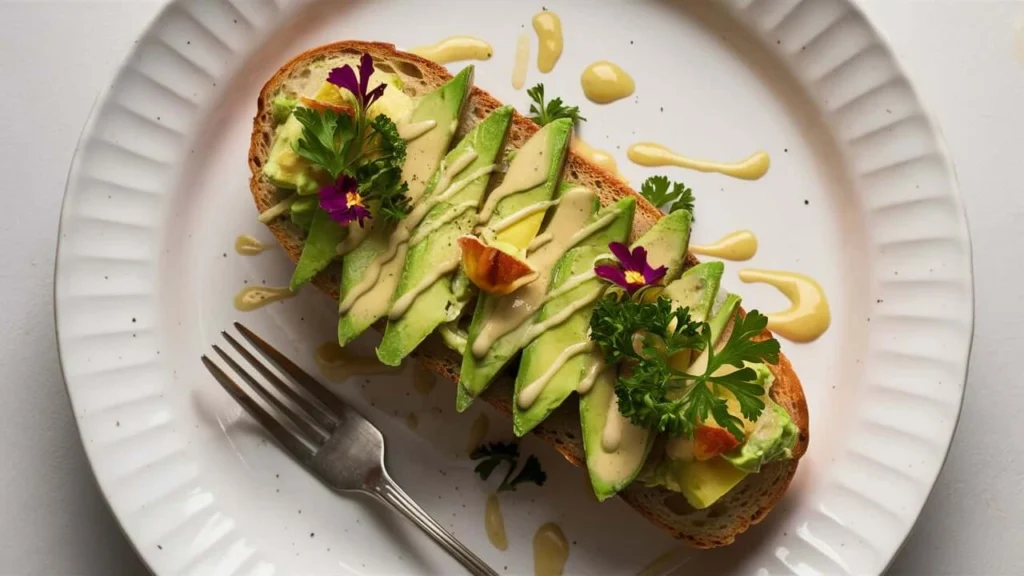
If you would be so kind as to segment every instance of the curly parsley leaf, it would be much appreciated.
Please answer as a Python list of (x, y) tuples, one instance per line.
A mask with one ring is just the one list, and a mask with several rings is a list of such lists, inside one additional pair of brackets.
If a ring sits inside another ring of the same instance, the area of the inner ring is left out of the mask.
[[(692, 437), (699, 425), (712, 419), (739, 439), (743, 437), (743, 421), (730, 410), (722, 391), (727, 391), (735, 397), (743, 417), (752, 422), (764, 411), (764, 389), (756, 374), (746, 363), (778, 362), (779, 343), (773, 339), (757, 340), (768, 320), (756, 310), (736, 319), (731, 335), (719, 351), (714, 352), (710, 324), (691, 321), (688, 308), (673, 308), (670, 300), (663, 297), (654, 302), (645, 303), (609, 295), (600, 300), (591, 319), (591, 339), (600, 346), (607, 362), (621, 365), (615, 388), (620, 412), (635, 424), (672, 435)], [(692, 355), (703, 351), (707, 356), (707, 365), (702, 374), (691, 374), (673, 368), (673, 359), (683, 352)], [(726, 374), (715, 374), (724, 366), (739, 368)]]
[(346, 153), (352, 142), (355, 130), (351, 117), (331, 110), (320, 111), (303, 107), (296, 107), (293, 113), (295, 117), (303, 127), (301, 136), (292, 144), (294, 152), (301, 157), (324, 169), (335, 179), (347, 168)]
[(568, 106), (564, 104), (561, 98), (555, 98), (545, 104), (544, 88), (543, 84), (539, 83), (526, 91), (533, 102), (530, 107), (530, 119), (543, 126), (557, 119), (568, 118), (574, 123), (587, 120), (582, 117), (578, 106)]
[(666, 176), (650, 176), (641, 186), (640, 194), (656, 207), (664, 209), (670, 214), (680, 210), (686, 210), (692, 214), (694, 209), (694, 197), (691, 189), (680, 182), (670, 182)]
[(391, 119), (383, 115), (377, 115), (370, 124), (371, 131), (360, 155), (362, 162), (356, 172), (356, 178), (359, 183), (359, 193), (368, 201), (377, 201), (380, 214), (386, 222), (396, 222), (407, 216), (410, 210), (410, 204), (407, 196), (408, 184), (402, 180), (402, 169), (406, 156), (406, 144), (399, 134), (397, 127)]
[[(645, 303), (611, 293), (600, 299), (591, 320), (590, 327), (591, 338), (601, 347), (607, 364), (612, 365), (626, 359), (640, 359), (640, 355), (636, 352), (634, 340), (636, 334), (643, 334), (641, 340), (644, 346), (655, 346), (655, 341), (647, 336), (659, 337), (662, 343), (670, 349), (678, 350), (699, 345), (696, 329), (697, 325), (690, 321), (688, 308), (674, 308), (670, 299), (661, 296), (654, 303)], [(674, 329), (668, 330), (674, 320)]]
[(546, 482), (546, 474), (542, 469), (539, 461), (535, 456), (530, 455), (519, 472), (513, 478), (513, 474), (518, 466), (519, 456), (519, 446), (515, 443), (496, 442), (477, 447), (469, 456), (474, 460), (481, 460), (475, 468), (475, 472), (484, 480), (488, 480), (496, 468), (503, 463), (509, 463), (509, 468), (497, 490), (498, 492), (515, 490), (519, 484), (531, 482), (541, 486)]

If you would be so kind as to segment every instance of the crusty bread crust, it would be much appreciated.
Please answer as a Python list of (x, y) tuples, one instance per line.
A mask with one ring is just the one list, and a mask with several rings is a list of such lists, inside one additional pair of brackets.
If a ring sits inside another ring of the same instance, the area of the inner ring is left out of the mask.
[[(636, 482), (619, 495), (640, 513), (675, 537), (699, 548), (727, 545), (751, 525), (762, 520), (782, 497), (796, 471), (799, 458), (805, 453), (810, 436), (806, 401), (798, 378), (787, 358), (780, 354), (779, 363), (769, 366), (776, 379), (770, 396), (788, 411), (801, 432), (791, 460), (766, 465), (761, 472), (751, 475), (709, 509), (693, 510), (679, 494), (660, 488), (650, 488)], [(364, 52), (372, 55), (378, 68), (400, 75), (409, 95), (422, 95), (452, 78), (444, 67), (417, 56), (395, 50), (394, 45), (371, 42), (345, 41), (319, 47), (300, 54), (287, 63), (266, 83), (259, 96), (249, 152), (250, 188), (260, 214), (283, 199), (276, 188), (261, 173), (273, 140), (274, 128), (270, 102), (277, 95), (296, 91), (296, 86), (308, 82), (309, 66), (334, 61), (351, 60)], [(603, 206), (630, 195), (638, 201), (630, 240), (638, 238), (663, 214), (612, 174), (570, 152), (563, 178), (596, 191)], [(532, 431), (553, 445), (566, 459), (578, 466), (585, 466), (576, 397), (570, 399)], [(433, 372), (453, 381), (458, 381), (461, 358), (432, 336), (413, 353), (417, 360)], [(502, 104), (482, 89), (474, 87), (463, 115), (459, 133), (465, 133)], [(279, 218), (267, 225), (294, 263), (298, 261), (303, 245), (303, 233), (286, 218)], [(481, 396), (484, 400), (506, 414), (511, 414), (512, 380), (504, 375)], [(507, 142), (513, 148), (519, 148), (540, 127), (515, 112)], [(333, 266), (313, 279), (313, 284), (337, 301), (340, 267)], [(698, 262), (692, 255), (687, 255), (687, 268)], [(773, 337), (766, 329), (763, 338)]]

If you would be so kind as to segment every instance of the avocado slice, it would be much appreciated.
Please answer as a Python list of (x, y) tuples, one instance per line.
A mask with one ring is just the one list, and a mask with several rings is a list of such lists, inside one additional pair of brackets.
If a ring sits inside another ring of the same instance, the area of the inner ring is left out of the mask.
[(724, 269), (724, 263), (716, 261), (701, 263), (686, 270), (680, 278), (668, 284), (662, 294), (671, 299), (675, 307), (689, 307), (691, 320), (698, 322), (703, 322), (711, 311), (717, 295)]
[[(405, 248), (401, 248), (389, 259), (385, 261), (394, 227), (385, 225), (376, 217), (368, 224), (371, 228), (361, 243), (344, 257), (341, 282), (342, 312), (338, 327), (339, 344), (344, 346), (358, 336), (389, 311), (392, 297), (404, 265)], [(473, 67), (469, 66), (444, 85), (421, 99), (407, 121), (411, 124), (430, 121), (437, 123), (432, 128), (407, 144), (407, 155), (401, 177), (408, 185), (407, 196), (414, 207), (426, 190), (431, 177), (437, 169), (448, 150), (472, 84)]]
[[(604, 370), (597, 377), (590, 391), (580, 397), (580, 418), (588, 471), (595, 494), (600, 501), (612, 496), (632, 482), (642, 468), (651, 447), (654, 436), (649, 431), (634, 425), (617, 413), (617, 405), (613, 404), (616, 370)], [(669, 282), (679, 277), (684, 263), (692, 222), (692, 215), (686, 211), (679, 211), (662, 218), (630, 248), (642, 246), (648, 250), (648, 261), (654, 267), (667, 266), (665, 281)], [(606, 424), (610, 416), (616, 419), (614, 423), (620, 431), (618, 445), (610, 450), (604, 447), (603, 437)]]
[(289, 115), (287, 119), (276, 128), (274, 140), (262, 171), (269, 181), (280, 189), (294, 189), (301, 195), (313, 195), (319, 190), (318, 171), (305, 159), (301, 157), (294, 151), (294, 147), (302, 135), (303, 126), (294, 115)]
[(765, 390), (766, 408), (753, 427), (744, 444), (727, 454), (704, 461), (694, 460), (689, 461), (667, 458), (658, 465), (651, 479), (644, 481), (649, 485), (662, 485), (671, 490), (680, 492), (694, 508), (705, 509), (713, 504), (740, 483), (748, 474), (759, 471), (761, 466), (768, 462), (790, 458), (800, 432), (787, 412), (768, 397), (768, 392), (773, 383), (773, 377), (769, 369), (763, 364), (750, 365), (756, 372)]
[[(555, 195), (563, 168), (573, 124), (570, 119), (560, 119), (549, 123), (534, 134), (516, 153), (509, 166), (502, 184), (495, 188), (481, 210), (480, 216), (486, 222), (485, 237), (489, 234), (488, 230), (501, 229), (493, 235), (491, 242), (525, 252), (545, 221), (546, 203)], [(528, 294), (539, 302), (546, 291), (550, 269), (538, 270), (542, 277), (508, 295), (498, 296), (480, 293), (468, 332), (466, 352), (463, 356), (457, 400), (457, 410), (462, 411), (486, 388), (501, 369), (521, 348), (529, 322), (525, 321), (513, 332), (496, 340), (478, 357), (474, 348), (486, 326), (501, 308), (514, 302), (524, 294)], [(597, 206), (592, 204), (588, 214), (575, 213), (572, 225), (577, 229), (581, 226), (574, 222), (592, 214)], [(535, 254), (546, 248), (548, 254), (558, 246), (552, 242), (538, 250)], [(536, 207), (537, 211), (520, 219), (532, 207)], [(511, 219), (512, 223), (506, 227), (502, 224)], [(520, 191), (515, 188), (530, 186)], [(553, 265), (558, 253), (549, 265)]]
[[(437, 228), (409, 250), (392, 302), (393, 308), (380, 345), (377, 349), (378, 358), (386, 365), (396, 366), (433, 331), (445, 322), (451, 320), (452, 307), (459, 304), (452, 288), (452, 277), (459, 263), (461, 252), (456, 239), (471, 232), (477, 220), (477, 208), (484, 195), (495, 160), (502, 149), (514, 110), (507, 106), (495, 110), (469, 133), (444, 159), (445, 166), (455, 166), (465, 154), (475, 154), (476, 158), (455, 177), (451, 186), (458, 186), (461, 180), (475, 176), (473, 180), (450, 198), (435, 205), (417, 229), (432, 229), (439, 220), (459, 206), (474, 204), (474, 209), (462, 213), (452, 221)], [(445, 192), (435, 189), (440, 170), (430, 185), (432, 195)], [(450, 262), (455, 264), (455, 269), (444, 271)]]
[(547, 301), (536, 315), (536, 321), (542, 322), (580, 302), (590, 302), (560, 323), (546, 330), (524, 348), (516, 379), (513, 406), (513, 419), (514, 431), (517, 436), (523, 436), (541, 422), (573, 392), (578, 389), (594, 359), (590, 351), (584, 348), (589, 341), (588, 330), (591, 316), (597, 301), (608, 285), (593, 274), (595, 260), (609, 254), (608, 243), (626, 241), (631, 230), (635, 204), (634, 198), (625, 198), (597, 213), (594, 218), (598, 219), (609, 213), (617, 213), (613, 221), (603, 229), (593, 234), (564, 255), (554, 269), (546, 297)]
[(329, 265), (332, 260), (337, 257), (337, 245), (347, 236), (348, 228), (340, 225), (336, 222), (323, 210), (318, 207), (314, 211), (308, 234), (306, 238), (300, 258), (290, 282), (290, 290), (294, 291), (309, 281)]

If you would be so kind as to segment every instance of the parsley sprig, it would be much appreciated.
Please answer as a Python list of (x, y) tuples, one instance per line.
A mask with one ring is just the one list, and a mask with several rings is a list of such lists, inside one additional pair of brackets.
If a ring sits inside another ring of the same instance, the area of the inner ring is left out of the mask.
[(373, 72), (372, 59), (365, 54), (359, 68), (359, 79), (348, 66), (332, 70), (328, 81), (348, 90), (355, 96), (351, 115), (347, 113), (348, 108), (340, 108), (341, 112), (330, 107), (319, 109), (308, 107), (296, 107), (293, 113), (303, 128), (301, 136), (292, 144), (294, 152), (328, 174), (332, 183), (336, 183), (341, 179), (355, 179), (362, 201), (375, 201), (379, 206), (379, 213), (386, 221), (398, 221), (409, 213), (407, 185), (401, 178), (402, 167), (406, 158), (406, 145), (393, 121), (385, 115), (377, 115), (371, 118), (368, 108), (384, 91), (384, 84), (371, 91), (367, 91), (369, 79)]
[(669, 213), (673, 213), (679, 210), (686, 210), (693, 213), (694, 207), (694, 197), (691, 189), (680, 182), (670, 182), (666, 176), (650, 176), (641, 186), (640, 194), (656, 207), (665, 209)]
[(520, 455), (518, 443), (511, 443), (496, 442), (477, 447), (471, 454), (471, 459), (482, 461), (476, 466), (475, 471), (485, 482), (500, 464), (509, 463), (509, 468), (499, 487), (498, 492), (515, 490), (516, 486), (525, 482), (532, 482), (542, 487), (547, 478), (546, 474), (542, 469), (539, 461), (534, 455), (530, 455), (518, 473), (513, 478), (513, 473), (517, 468)]
[(578, 106), (568, 106), (564, 104), (561, 98), (557, 97), (545, 104), (544, 85), (540, 83), (527, 90), (528, 95), (533, 101), (530, 107), (530, 119), (543, 126), (555, 120), (563, 118), (569, 118), (575, 123), (587, 120), (582, 117)]
[[(732, 332), (724, 345), (716, 353), (709, 323), (692, 321), (687, 308), (673, 308), (671, 301), (663, 296), (650, 304), (610, 294), (600, 300), (591, 319), (591, 338), (600, 346), (608, 364), (621, 363), (620, 372), (615, 388), (620, 412), (636, 425), (677, 436), (693, 437), (697, 426), (711, 418), (742, 441), (743, 421), (730, 412), (723, 391), (728, 391), (735, 397), (743, 417), (755, 421), (764, 409), (763, 388), (755, 371), (745, 363), (778, 362), (779, 344), (775, 339), (756, 340), (766, 326), (767, 318), (755, 310), (736, 318)], [(687, 352), (707, 354), (707, 365), (702, 374), (691, 374), (675, 369), (671, 362), (674, 355)], [(727, 374), (715, 374), (719, 369), (727, 365), (738, 369)]]

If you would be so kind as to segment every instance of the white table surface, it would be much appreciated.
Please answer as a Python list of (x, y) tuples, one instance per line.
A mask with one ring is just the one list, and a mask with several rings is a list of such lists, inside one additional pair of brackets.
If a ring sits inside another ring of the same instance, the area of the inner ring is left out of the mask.
[[(77, 435), (57, 361), (52, 306), (52, 275), (59, 212), (67, 170), (79, 133), (98, 91), (105, 84), (139, 32), (160, 8), (159, 0), (0, 1), (0, 128), (0, 192), (9, 215), (0, 219), (0, 495), (0, 574), (146, 574), (98, 491)], [(865, 9), (892, 44), (944, 132), (958, 173), (972, 233), (976, 290), (976, 327), (966, 400), (950, 456), (915, 530), (891, 570), (892, 574), (1020, 574), (1024, 568), (1024, 380), (1017, 364), (1024, 353), (1024, 259), (1020, 255), (1024, 212), (1024, 1), (866, 0)]]

